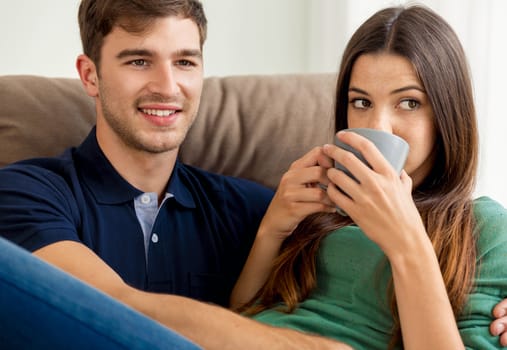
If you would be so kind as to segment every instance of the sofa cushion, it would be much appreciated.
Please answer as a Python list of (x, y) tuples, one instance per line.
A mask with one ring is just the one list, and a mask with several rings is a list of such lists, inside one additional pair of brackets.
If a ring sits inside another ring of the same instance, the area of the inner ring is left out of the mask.
[[(205, 79), (199, 114), (182, 147), (180, 156), (183, 161), (210, 171), (247, 178), (274, 188), (282, 175), (293, 161), (315, 146), (332, 140), (333, 124), (332, 120), (335, 76), (331, 74), (284, 75), (213, 77)], [(85, 138), (95, 121), (94, 101), (86, 95), (78, 79), (50, 78), (35, 76), (0, 76), (0, 167), (24, 158), (59, 155), (66, 147), (77, 145)]]
[(247, 178), (259, 182), (272, 188), (276, 187), (282, 174), (286, 171), (292, 162), (314, 147), (333, 140), (334, 121), (333, 106), (336, 79), (334, 74), (295, 74), (291, 75), (265, 75), (206, 78), (198, 117), (181, 149), (181, 158), (187, 162), (215, 172)]
[(17, 160), (33, 157), (57, 155), (69, 146), (78, 144), (85, 138), (95, 121), (95, 116), (93, 100), (86, 95), (79, 80), (75, 79), (55, 78), (47, 78), (31, 76), (1, 76), (0, 81), (0, 167)]

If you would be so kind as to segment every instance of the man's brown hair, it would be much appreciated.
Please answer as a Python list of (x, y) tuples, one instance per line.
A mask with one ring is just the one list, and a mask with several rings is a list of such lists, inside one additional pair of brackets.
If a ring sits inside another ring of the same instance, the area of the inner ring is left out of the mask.
[(163, 17), (172, 16), (191, 19), (197, 25), (199, 32), (201, 49), (206, 38), (207, 28), (207, 20), (201, 3), (197, 0), (82, 0), (79, 8), (78, 17), (81, 38), (84, 54), (88, 56), (94, 62), (98, 69), (100, 61), (100, 54), (104, 39), (112, 30), (115, 26), (119, 26), (124, 30), (131, 33), (141, 33), (148, 28), (153, 20)]

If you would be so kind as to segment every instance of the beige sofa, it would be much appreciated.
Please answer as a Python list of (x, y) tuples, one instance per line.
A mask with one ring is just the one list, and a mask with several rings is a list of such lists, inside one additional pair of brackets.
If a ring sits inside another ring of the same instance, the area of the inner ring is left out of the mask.
[[(179, 153), (184, 162), (215, 172), (247, 178), (275, 189), (281, 176), (293, 161), (315, 146), (332, 141), (333, 129), (333, 110), (335, 75), (331, 74), (283, 75), (216, 77), (206, 78), (198, 117)], [(78, 145), (85, 137), (94, 123), (95, 113), (93, 100), (84, 93), (79, 79), (50, 78), (37, 76), (0, 76), (0, 167), (17, 160), (32, 157), (57, 155), (68, 147)]]

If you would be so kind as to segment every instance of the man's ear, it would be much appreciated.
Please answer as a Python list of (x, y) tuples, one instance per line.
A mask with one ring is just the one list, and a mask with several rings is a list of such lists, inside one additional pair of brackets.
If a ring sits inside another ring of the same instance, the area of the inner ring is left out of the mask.
[(97, 69), (95, 64), (87, 55), (82, 54), (77, 57), (76, 63), (76, 67), (82, 83), (88, 95), (92, 97), (97, 97), (99, 93), (98, 84), (98, 76)]

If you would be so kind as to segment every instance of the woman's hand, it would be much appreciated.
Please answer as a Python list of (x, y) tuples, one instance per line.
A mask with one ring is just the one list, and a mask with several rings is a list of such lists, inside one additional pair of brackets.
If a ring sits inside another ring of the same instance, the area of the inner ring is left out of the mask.
[(334, 162), (327, 156), (323, 152), (322, 147), (316, 147), (301, 158), (292, 163), (289, 169), (282, 177), (278, 188), (260, 226), (259, 233), (265, 232), (271, 235), (277, 235), (282, 240), (292, 233), (299, 223), (308, 215), (319, 212), (335, 212), (335, 206), (321, 186), (322, 185), (326, 186), (329, 182), (326, 171), (334, 166)]
[(319, 185), (326, 186), (329, 182), (326, 174), (328, 169), (334, 165), (333, 161), (323, 153), (322, 147), (316, 147), (291, 165), (288, 171), (283, 175), (278, 188), (262, 221), (248, 258), (231, 294), (230, 305), (231, 309), (237, 309), (253, 298), (255, 294), (265, 282), (271, 270), (273, 261), (278, 255), (280, 247), (286, 237), (290, 235), (301, 221), (308, 215), (319, 212), (335, 212), (335, 207), (325, 191)]
[(327, 175), (332, 184), (327, 190), (329, 197), (338, 207), (342, 208), (365, 233), (371, 239), (377, 243), (389, 258), (391, 252), (403, 252), (406, 248), (414, 234), (426, 235), (426, 231), (411, 195), (412, 187), (412, 180), (404, 170), (399, 176), (371, 141), (353, 132), (341, 132), (337, 134), (338, 138), (359, 151), (371, 166), (371, 169), (352, 153), (339, 148), (334, 145), (326, 145), (322, 148), (325, 154), (340, 163), (352, 173), (359, 183), (354, 180), (338, 169), (333, 168), (329, 169)]

